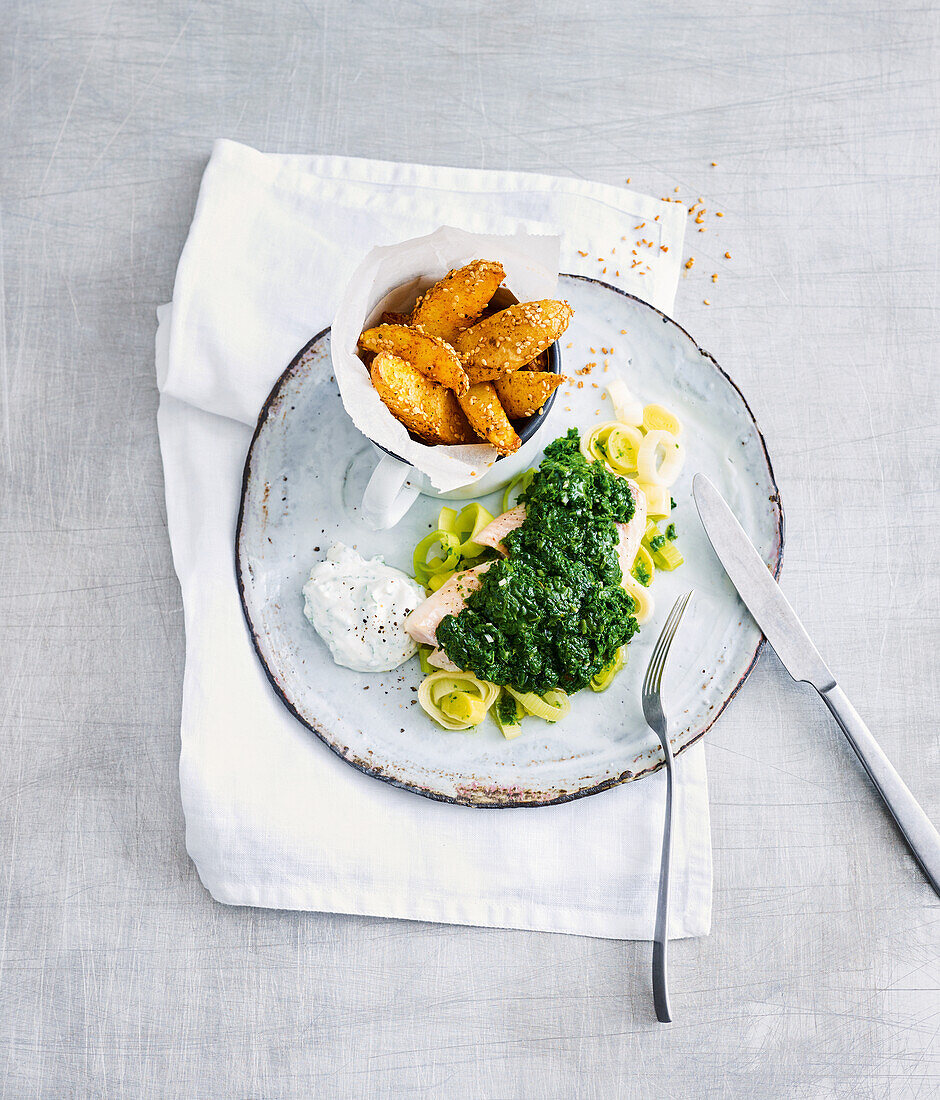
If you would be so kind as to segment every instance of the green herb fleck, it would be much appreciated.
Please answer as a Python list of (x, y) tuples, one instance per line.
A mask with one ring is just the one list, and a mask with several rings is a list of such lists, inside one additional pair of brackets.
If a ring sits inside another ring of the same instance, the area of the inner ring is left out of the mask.
[(676, 527), (674, 523), (670, 523), (667, 527), (665, 533), (667, 539), (674, 542), (677, 538), (677, 534)]
[(644, 562), (639, 561), (634, 565), (633, 574), (637, 581), (645, 587), (649, 586), (652, 578), (647, 567)]

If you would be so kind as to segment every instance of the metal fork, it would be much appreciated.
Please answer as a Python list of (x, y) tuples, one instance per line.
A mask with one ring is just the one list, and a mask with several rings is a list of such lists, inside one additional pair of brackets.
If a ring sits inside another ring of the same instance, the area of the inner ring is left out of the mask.
[(661, 686), (664, 667), (682, 615), (692, 595), (691, 591), (677, 599), (657, 641), (643, 682), (642, 703), (645, 718), (648, 724), (658, 736), (664, 752), (666, 769), (666, 796), (664, 828), (659, 887), (652, 959), (652, 980), (655, 1010), (658, 1022), (671, 1023), (666, 974), (669, 901), (669, 883), (672, 837), (673, 777), (673, 756), (667, 732), (667, 724), (661, 701)]

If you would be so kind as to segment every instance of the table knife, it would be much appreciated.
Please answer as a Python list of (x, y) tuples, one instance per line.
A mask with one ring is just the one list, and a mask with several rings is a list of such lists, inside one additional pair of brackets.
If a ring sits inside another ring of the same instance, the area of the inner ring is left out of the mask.
[(792, 678), (814, 686), (838, 723), (886, 805), (913, 854), (935, 891), (940, 895), (940, 836), (840, 687), (728, 504), (706, 476), (700, 473), (693, 478), (693, 497), (706, 533), (717, 556), (741, 598)]

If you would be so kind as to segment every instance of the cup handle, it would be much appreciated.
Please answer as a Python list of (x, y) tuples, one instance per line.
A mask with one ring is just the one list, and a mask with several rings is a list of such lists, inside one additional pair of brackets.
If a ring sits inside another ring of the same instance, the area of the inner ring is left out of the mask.
[(363, 494), (361, 508), (363, 521), (374, 530), (383, 530), (395, 526), (410, 508), (419, 494), (419, 490), (405, 484), (412, 467), (390, 456), (384, 455), (375, 469)]

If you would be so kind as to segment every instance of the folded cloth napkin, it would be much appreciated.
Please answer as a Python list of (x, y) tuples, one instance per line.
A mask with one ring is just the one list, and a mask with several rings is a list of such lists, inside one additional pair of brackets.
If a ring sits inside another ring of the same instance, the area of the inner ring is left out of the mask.
[[(186, 631), (180, 770), (187, 848), (207, 889), (219, 902), (552, 931), (615, 938), (652, 937), (665, 790), (663, 774), (560, 806), (498, 811), (439, 804), (371, 779), (342, 762), (290, 715), (270, 688), (249, 640), (235, 583), (233, 542), (243, 464), (260, 406), (278, 376), (304, 342), (329, 323), (344, 282), (369, 248), (425, 234), (446, 223), (477, 232), (511, 233), (520, 228), (561, 235), (562, 270), (604, 278), (670, 312), (677, 288), (685, 209), (605, 184), (535, 175), (386, 163), (338, 157), (266, 155), (229, 141), (218, 141), (206, 168), (191, 229), (180, 260), (172, 303), (159, 309), (155, 359), (161, 396), (158, 423), (165, 475), (169, 535), (183, 597)], [(671, 935), (703, 935), (710, 927), (711, 855), (704, 748), (697, 744), (678, 761)], [(641, 278), (626, 259), (638, 234), (655, 241), (659, 258)], [(624, 261), (602, 262), (616, 245)]]

